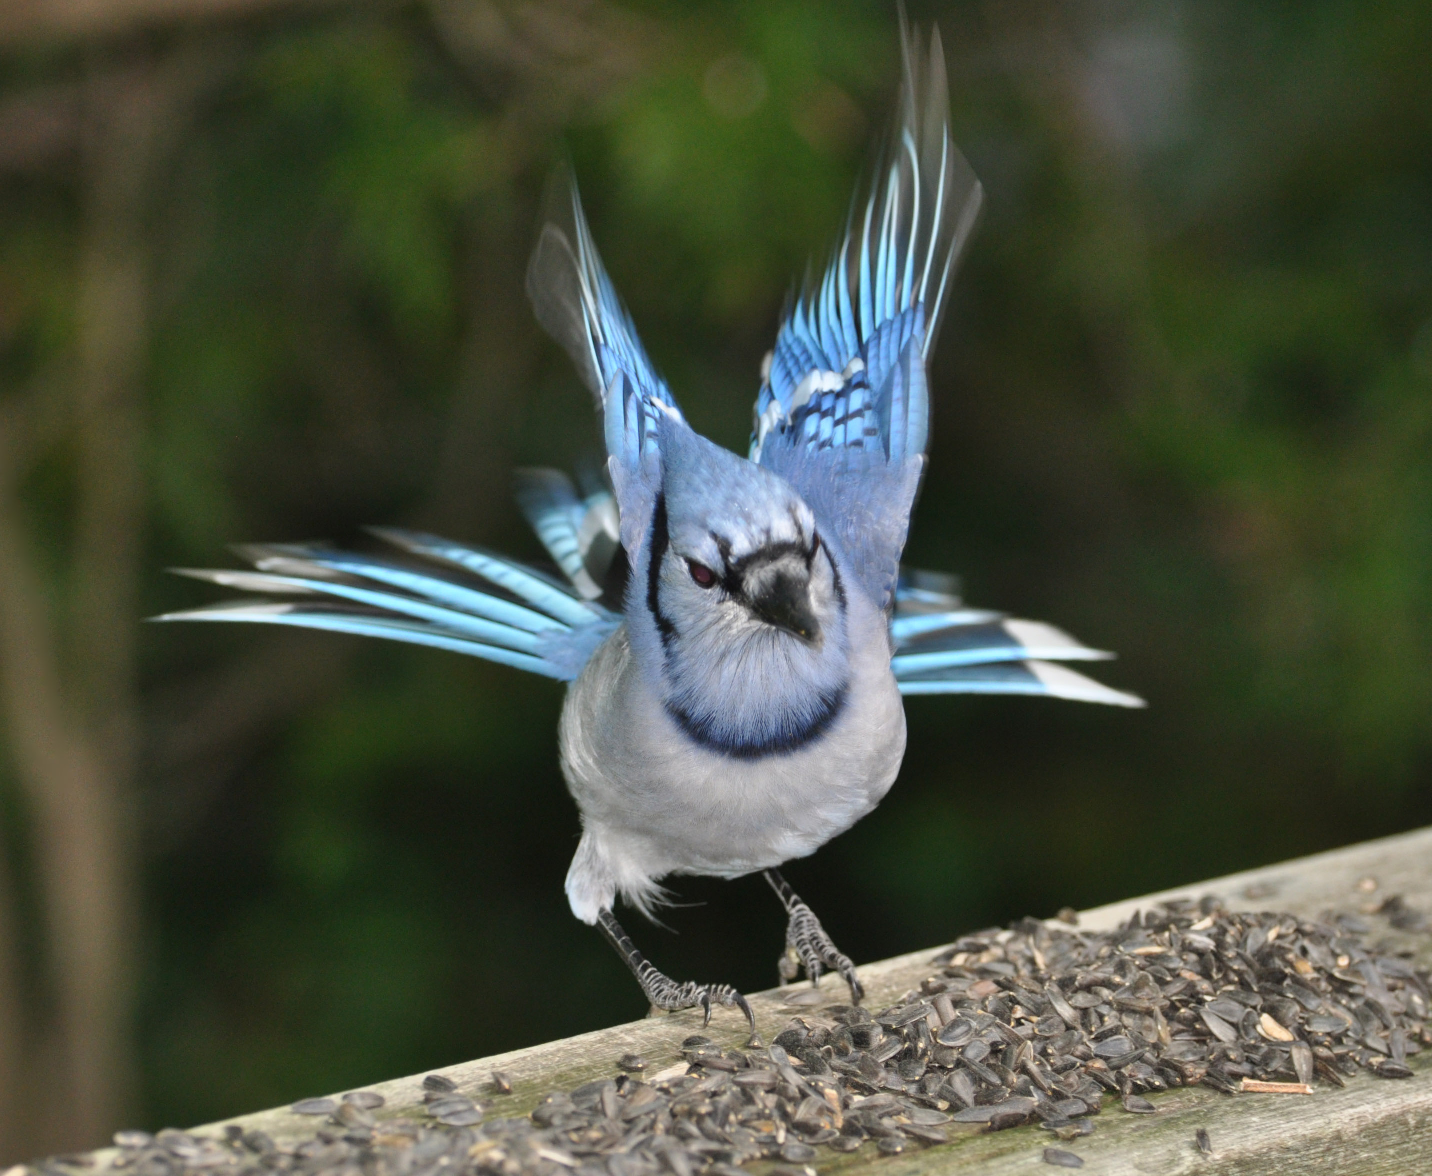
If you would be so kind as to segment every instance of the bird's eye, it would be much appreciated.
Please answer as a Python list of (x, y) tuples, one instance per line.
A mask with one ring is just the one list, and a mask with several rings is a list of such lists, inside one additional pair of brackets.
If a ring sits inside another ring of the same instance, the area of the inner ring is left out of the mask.
[(713, 587), (717, 581), (717, 576), (711, 569), (696, 561), (687, 559), (689, 573), (692, 579), (700, 588), (707, 589)]

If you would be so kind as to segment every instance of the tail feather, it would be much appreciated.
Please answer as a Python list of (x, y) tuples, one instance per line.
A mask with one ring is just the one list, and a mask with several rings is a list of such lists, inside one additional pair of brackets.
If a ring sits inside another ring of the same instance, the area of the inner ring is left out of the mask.
[(1107, 687), (1056, 662), (1107, 660), (1115, 655), (1088, 647), (1052, 625), (964, 607), (955, 578), (911, 569), (901, 571), (890, 628), (893, 645), (892, 668), (902, 694), (984, 693), (1038, 695), (1132, 707), (1145, 705), (1142, 699)]
[(564, 678), (569, 676), (543, 658), (504, 647), (473, 641), (423, 623), (358, 611), (347, 612), (340, 606), (328, 606), (312, 611), (309, 606), (282, 602), (242, 600), (217, 604), (155, 617), (154, 621), (214, 621), (277, 624), (364, 636), (380, 637), (467, 654), (549, 677)]
[(990, 622), (1003, 620), (1007, 614), (989, 610), (963, 608), (948, 612), (906, 615), (898, 608), (890, 624), (891, 635), (899, 647), (927, 634), (933, 634), (953, 627), (983, 625)]
[(1055, 627), (1039, 622), (1011, 619), (979, 622), (961, 621), (906, 638), (898, 643), (892, 666), (897, 675), (962, 666), (1032, 659), (1055, 661), (1076, 660), (1106, 660), (1114, 656), (1106, 652), (1087, 648)]
[(284, 594), (292, 592), (325, 595), (377, 610), (395, 613), (424, 623), (436, 629), (536, 656), (539, 648), (538, 639), (533, 633), (432, 604), (393, 592), (379, 591), (349, 584), (268, 574), (199, 569), (173, 569), (178, 573), (240, 590)]
[[(377, 582), (427, 599), (450, 608), (532, 633), (538, 633), (568, 627), (567, 623), (534, 608), (390, 560), (319, 548), (283, 545), (250, 545), (237, 549), (261, 570), (300, 579), (364, 580)], [(316, 584), (312, 590), (322, 590)]]
[(379, 532), (409, 551), (447, 565), (452, 571), (437, 574), (389, 560), (303, 545), (251, 546), (239, 549), (259, 570), (175, 569), (178, 573), (246, 592), (299, 598), (288, 601), (246, 599), (168, 614), (155, 619), (279, 624), (390, 639), (463, 653), (567, 681), (576, 676), (591, 653), (620, 621), (600, 604), (589, 604), (538, 572), (486, 553), (428, 536), (392, 531)]
[(575, 596), (570, 588), (536, 571), (482, 550), (463, 546), (435, 536), (391, 528), (371, 528), (372, 533), (414, 554), (464, 569), (502, 588), (551, 616), (573, 627), (588, 625), (603, 618), (606, 611)]
[(1041, 696), (1135, 708), (1145, 707), (1145, 701), (1135, 695), (1109, 688), (1065, 666), (1041, 660), (999, 662), (974, 666), (963, 666), (906, 675), (898, 678), (899, 691), (905, 695), (968, 693), (973, 694), (1015, 694)]

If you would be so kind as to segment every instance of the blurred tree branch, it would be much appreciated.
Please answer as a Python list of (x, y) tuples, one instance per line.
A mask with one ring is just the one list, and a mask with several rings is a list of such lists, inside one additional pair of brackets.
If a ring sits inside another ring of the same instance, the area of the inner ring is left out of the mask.
[(0, 172), (24, 172), (37, 170), (74, 151), (78, 144), (81, 122), (80, 86), (72, 84), (52, 84), (33, 88), (0, 103)]
[(245, 17), (286, 8), (336, 6), (352, 0), (8, 0), (0, 9), (0, 48), (46, 41), (56, 42), (97, 41), (129, 35), (144, 28), (164, 28)]
[[(142, 390), (146, 372), (149, 290), (148, 202), (156, 165), (206, 74), (187, 47), (155, 60), (138, 54), (117, 67), (100, 62), (81, 87), (80, 143), (83, 225), (77, 261), (75, 351), (4, 407), (3, 480), (0, 484), (0, 705), (31, 822), (45, 932), (46, 966), (55, 990), (59, 1075), (69, 1106), (51, 1130), (61, 1144), (99, 1143), (122, 1119), (135, 1089), (131, 1035), (136, 868), (133, 826), (138, 718), (135, 652), (138, 578), (145, 521)], [(68, 615), (52, 605), (35, 538), (28, 534), (19, 494), (22, 471), (71, 433), (76, 457), (75, 532), (70, 550)], [(43, 1123), (29, 1145), (46, 1143)]]
[(75, 1137), (97, 1141), (118, 1110), (113, 1104), (121, 1062), (112, 999), (124, 1007), (129, 993), (115, 964), (122, 959), (122, 913), (130, 888), (123, 879), (116, 789), (90, 734), (77, 719), (64, 694), (61, 656), (41, 577), (22, 522), (13, 486), (0, 487), (0, 689), (10, 746), (33, 824), (52, 958), (50, 962), (59, 999), (67, 1081), (83, 1131)]
[[(13, 559), (7, 545), (15, 540), (15, 521), (10, 512), (10, 485), (0, 483), (0, 709), (10, 716), (11, 738), (16, 741), (18, 755), (30, 753), (33, 741), (44, 738), (44, 731), (34, 731), (33, 708), (24, 706), (27, 718), (19, 718), (23, 730), (14, 731), (18, 701), (10, 696), (23, 688), (16, 667), (24, 664), (32, 631), (24, 612), (36, 606), (28, 585), (15, 583), (16, 569), (23, 576), (25, 568)], [(0, 852), (0, 1074), (19, 1074), (26, 1063), (25, 1020), (21, 997), (22, 979), (18, 946), (18, 917), (9, 854)], [(29, 1138), (19, 1084), (0, 1081), (0, 1147), (7, 1156), (18, 1155)], [(17, 399), (5, 403), (0, 411), (0, 478), (9, 483), (24, 466), (19, 455), (30, 448), (19, 439), (23, 430), (16, 427), (16, 407), (30, 402)]]
[[(549, 133), (583, 113), (592, 118), (592, 106), (606, 106), (660, 49), (664, 40), (660, 25), (611, 4), (579, 0), (430, 0), (434, 25), (450, 51), (504, 108), (508, 123)], [(543, 142), (509, 136), (509, 144), (520, 151), (524, 144), (543, 149)]]

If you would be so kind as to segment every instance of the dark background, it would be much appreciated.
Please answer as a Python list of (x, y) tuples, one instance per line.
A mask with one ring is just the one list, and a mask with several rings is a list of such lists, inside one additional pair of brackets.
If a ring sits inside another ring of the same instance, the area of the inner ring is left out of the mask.
[[(98, 1143), (117, 1125), (192, 1124), (638, 1017), (645, 1004), (615, 954), (567, 912), (561, 884), (579, 828), (555, 761), (561, 686), (444, 653), (262, 627), (142, 626), (139, 618), (217, 596), (161, 569), (231, 562), (229, 542), (323, 538), (362, 545), (370, 522), (423, 527), (534, 559), (542, 553), (509, 498), (514, 466), (574, 465), (598, 452), (597, 422), (566, 358), (537, 332), (520, 286), (546, 175), (563, 150), (574, 160), (597, 241), (646, 342), (696, 428), (744, 450), (759, 367), (790, 284), (833, 241), (871, 138), (886, 124), (898, 67), (894, 5), (874, 0), (452, 0), (383, 4), (125, 0), (91, 21), (56, 3), (19, 4), (0, 24), (0, 1161)], [(1049, 621), (1120, 655), (1100, 676), (1150, 700), (1144, 713), (1023, 699), (911, 699), (906, 767), (880, 811), (787, 875), (858, 961), (919, 949), (980, 925), (1128, 896), (1432, 822), (1432, 77), (1427, 3), (910, 3), (914, 20), (938, 19), (948, 53), (954, 132), (988, 192), (934, 362), (931, 462), (907, 554), (913, 565), (961, 572), (969, 601)], [(784, 921), (761, 881), (679, 880), (671, 933), (630, 920), (640, 943), (673, 976), (771, 985)]]

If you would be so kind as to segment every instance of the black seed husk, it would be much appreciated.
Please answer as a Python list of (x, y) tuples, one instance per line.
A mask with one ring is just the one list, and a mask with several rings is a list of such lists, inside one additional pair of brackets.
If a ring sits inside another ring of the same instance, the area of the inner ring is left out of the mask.
[[(966, 936), (932, 962), (930, 976), (886, 1009), (811, 1004), (774, 1036), (771, 1048), (734, 1052), (699, 1034), (678, 1043), (688, 1071), (652, 1083), (646, 1058), (623, 1054), (607, 1077), (549, 1095), (526, 1117), (484, 1119), (483, 1109), (444, 1074), (424, 1077), (421, 1122), (369, 1091), (299, 1101), (291, 1109), (312, 1117), (312, 1137), (280, 1147), (264, 1133), (233, 1127), (217, 1137), (125, 1131), (114, 1137), (125, 1176), (208, 1176), (221, 1167), (246, 1176), (735, 1176), (745, 1164), (763, 1160), (794, 1176), (832, 1153), (853, 1152), (870, 1142), (884, 1155), (936, 1145), (961, 1132), (1040, 1126), (1064, 1143), (1091, 1133), (1107, 1092), (1129, 1113), (1150, 1114), (1152, 1092), (1202, 1084), (1236, 1095), (1244, 1078), (1341, 1084), (1359, 1069), (1388, 1080), (1413, 1076), (1408, 1060), (1431, 1044), (1432, 977), (1407, 954), (1369, 938), (1377, 917), (1405, 936), (1426, 921), (1401, 902), (1387, 901), (1373, 922), (1339, 913), (1311, 919), (1276, 913), (1234, 913), (1208, 900), (1175, 903), (1137, 914), (1113, 931), (1082, 931), (1071, 923), (1031, 920)], [(1046, 1164), (1080, 1167), (1079, 1156), (1056, 1146), (1042, 1152)], [(37, 1163), (35, 1173), (62, 1176), (68, 1157)], [(484, 1090), (509, 1094), (511, 1079), (495, 1073)], [(1194, 1146), (1210, 1154), (1209, 1134), (1200, 1128)]]

